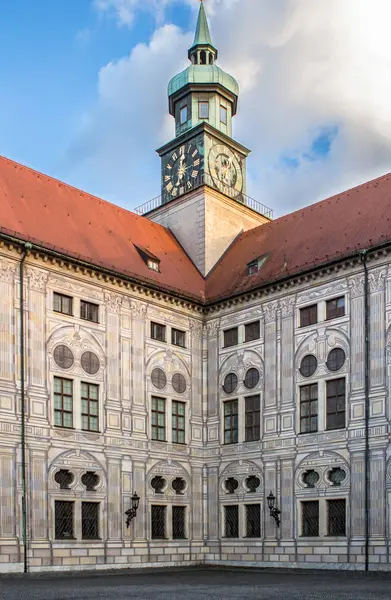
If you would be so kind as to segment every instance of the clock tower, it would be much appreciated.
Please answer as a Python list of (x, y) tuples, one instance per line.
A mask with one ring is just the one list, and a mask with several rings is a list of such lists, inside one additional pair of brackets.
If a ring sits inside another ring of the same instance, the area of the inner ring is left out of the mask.
[(201, 1), (194, 43), (188, 53), (190, 65), (171, 80), (168, 87), (169, 111), (175, 120), (175, 138), (158, 150), (162, 163), (162, 193), (159, 205), (148, 213), (148, 217), (171, 229), (202, 273), (206, 276), (239, 232), (256, 226), (269, 220), (256, 206), (263, 206), (246, 197), (246, 159), (250, 151), (232, 138), (232, 119), (237, 114), (239, 91), (239, 86), (236, 80), (217, 65), (218, 51), (212, 41), (203, 1)]

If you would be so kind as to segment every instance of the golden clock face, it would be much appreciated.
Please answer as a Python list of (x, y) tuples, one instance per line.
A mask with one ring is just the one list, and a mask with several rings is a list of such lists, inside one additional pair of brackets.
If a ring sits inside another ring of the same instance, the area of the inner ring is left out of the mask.
[(164, 172), (164, 191), (173, 198), (191, 190), (196, 187), (197, 182), (202, 164), (202, 158), (197, 147), (193, 143), (189, 142), (172, 152)]
[(221, 192), (234, 197), (238, 196), (243, 191), (243, 177), (242, 168), (238, 158), (231, 149), (221, 144), (212, 147), (209, 154), (209, 171), (215, 185)]

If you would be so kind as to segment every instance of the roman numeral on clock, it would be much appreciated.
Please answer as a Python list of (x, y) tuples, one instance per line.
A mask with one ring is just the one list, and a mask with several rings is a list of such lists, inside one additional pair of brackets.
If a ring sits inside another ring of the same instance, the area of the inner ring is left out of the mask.
[(194, 161), (194, 166), (199, 166), (200, 164), (200, 159), (198, 159)]
[(170, 181), (171, 177), (170, 175), (165, 175), (165, 180), (166, 182)]
[(166, 189), (168, 192), (172, 192), (170, 191), (172, 190), (174, 186), (173, 185), (171, 181), (166, 187)]

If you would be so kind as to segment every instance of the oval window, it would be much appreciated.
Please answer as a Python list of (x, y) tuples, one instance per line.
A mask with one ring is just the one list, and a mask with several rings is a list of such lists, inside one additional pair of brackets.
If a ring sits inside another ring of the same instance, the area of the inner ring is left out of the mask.
[(317, 368), (318, 363), (316, 357), (312, 355), (307, 355), (302, 359), (300, 367), (300, 372), (303, 377), (311, 377), (315, 372)]
[(57, 365), (61, 368), (65, 369), (69, 369), (73, 365), (74, 361), (74, 357), (72, 352), (66, 345), (60, 345), (55, 348), (53, 355), (55, 361)]
[(229, 394), (233, 393), (236, 389), (238, 384), (238, 379), (236, 374), (234, 373), (229, 373), (225, 378), (223, 386), (224, 391), (228, 394)]
[(327, 360), (327, 368), (333, 372), (338, 371), (342, 368), (345, 363), (346, 357), (344, 350), (341, 348), (334, 348), (329, 354)]

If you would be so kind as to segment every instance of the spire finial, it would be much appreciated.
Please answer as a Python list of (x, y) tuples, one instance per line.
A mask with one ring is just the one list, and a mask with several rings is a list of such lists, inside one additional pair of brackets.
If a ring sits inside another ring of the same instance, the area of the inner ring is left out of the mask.
[(206, 13), (204, 6), (204, 0), (200, 0), (200, 6), (196, 30), (193, 46), (191, 48), (189, 54), (189, 58), (191, 58), (191, 54), (194, 49), (198, 48), (207, 49), (211, 50), (214, 58), (213, 59), (217, 58), (217, 50), (213, 45)]

